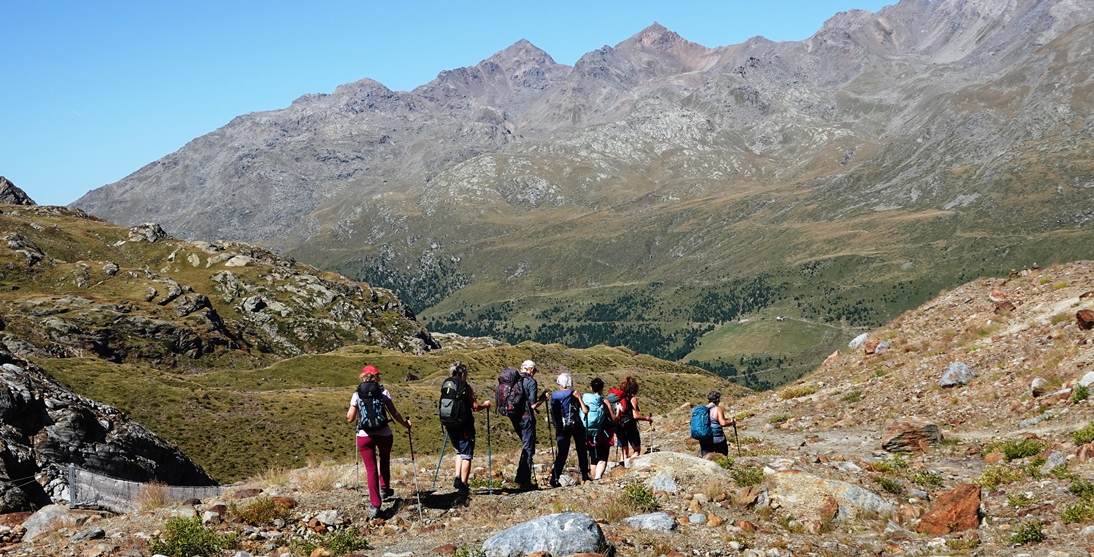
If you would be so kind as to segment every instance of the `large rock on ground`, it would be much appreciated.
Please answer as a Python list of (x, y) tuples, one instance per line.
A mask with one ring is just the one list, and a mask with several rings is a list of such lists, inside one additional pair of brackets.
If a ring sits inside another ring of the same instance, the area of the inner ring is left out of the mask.
[(940, 380), (939, 385), (944, 388), (966, 385), (977, 377), (976, 373), (966, 364), (962, 362), (953, 362), (947, 368)]
[(520, 557), (536, 552), (545, 551), (553, 555), (566, 555), (602, 552), (608, 545), (602, 531), (593, 518), (589, 514), (569, 512), (544, 516), (509, 528), (495, 535), (484, 542), (482, 549), (488, 557)]
[(936, 498), (931, 508), (922, 518), (916, 528), (917, 532), (935, 535), (948, 534), (954, 532), (978, 528), (980, 519), (979, 508), (981, 502), (980, 487), (970, 484), (962, 484)]
[(894, 507), (878, 495), (856, 485), (836, 480), (825, 479), (795, 470), (787, 470), (768, 476), (769, 490), (768, 496), (771, 500), (776, 501), (785, 512), (798, 518), (806, 527), (815, 532), (819, 531), (826, 521), (852, 518), (858, 510), (882, 514), (895, 513)]
[[(33, 363), (15, 356), (0, 346), (0, 470), (0, 513), (21, 511), (69, 498), (65, 470), (70, 463), (86, 470), (120, 479), (141, 482), (156, 481), (173, 485), (209, 486), (217, 484), (203, 469), (183, 454), (179, 449), (132, 420), (117, 409), (72, 393)], [(36, 477), (38, 481), (15, 484), (7, 480)]]
[(886, 420), (884, 433), (881, 444), (883, 449), (889, 452), (908, 452), (923, 451), (940, 442), (942, 438), (941, 431), (937, 425), (925, 419), (916, 417), (907, 417), (899, 420), (893, 419)]

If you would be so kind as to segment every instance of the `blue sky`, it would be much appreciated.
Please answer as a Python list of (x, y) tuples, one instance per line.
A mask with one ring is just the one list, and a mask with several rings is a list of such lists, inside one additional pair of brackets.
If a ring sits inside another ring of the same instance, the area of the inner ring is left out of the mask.
[(740, 43), (757, 34), (773, 40), (802, 40), (812, 35), (835, 13), (855, 8), (876, 11), (893, 0), (643, 1), (466, 2), (366, 0), (337, 2), (241, 1), (103, 1), (0, 0), (0, 172), (41, 204), (65, 205), (95, 188), (120, 179), (244, 113), (283, 108), (305, 93), (330, 93), (337, 85), (369, 77), (394, 90), (409, 90), (433, 79), (440, 71), (475, 64), (524, 37), (559, 61), (571, 65), (584, 53), (622, 41), (656, 21), (692, 41), (711, 47)]

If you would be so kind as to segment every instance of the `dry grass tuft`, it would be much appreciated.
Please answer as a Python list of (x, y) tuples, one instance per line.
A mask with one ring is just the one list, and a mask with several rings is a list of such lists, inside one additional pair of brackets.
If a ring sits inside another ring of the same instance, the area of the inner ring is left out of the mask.
[(170, 489), (168, 485), (158, 482), (151, 482), (141, 486), (134, 497), (134, 501), (139, 512), (151, 511), (163, 508), (168, 505), (168, 496)]
[(290, 472), (290, 480), (298, 485), (303, 491), (312, 493), (332, 490), (335, 484), (343, 481), (344, 471), (342, 466), (337, 465), (332, 461), (317, 462), (310, 459), (308, 467)]

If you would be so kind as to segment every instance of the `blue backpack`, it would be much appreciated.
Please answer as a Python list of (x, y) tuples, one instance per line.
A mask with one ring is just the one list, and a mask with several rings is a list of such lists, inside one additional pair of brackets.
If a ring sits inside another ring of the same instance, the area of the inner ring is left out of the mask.
[(580, 405), (576, 403), (573, 389), (561, 389), (552, 393), (551, 398), (551, 415), (555, 426), (559, 431), (570, 430), (575, 424), (580, 423)]
[(710, 441), (709, 440), (713, 439), (713, 433), (711, 428), (710, 415), (710, 407), (704, 405), (700, 405), (693, 408), (691, 415), (690, 430), (690, 434), (693, 439)]
[(604, 431), (608, 418), (604, 408), (603, 397), (595, 393), (585, 393), (582, 396), (584, 402), (588, 408), (588, 412), (584, 415), (583, 420), (586, 430), (586, 440), (595, 441), (602, 431)]

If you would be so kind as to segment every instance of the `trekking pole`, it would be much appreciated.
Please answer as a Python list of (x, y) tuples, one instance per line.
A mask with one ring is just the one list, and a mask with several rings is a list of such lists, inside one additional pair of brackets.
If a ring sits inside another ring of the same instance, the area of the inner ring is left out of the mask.
[(444, 439), (442, 443), (442, 447), (435, 472), (433, 479), (433, 482), (431, 487), (431, 491), (435, 491), (436, 483), (446, 446), (447, 442), (449, 436), (446, 430)]
[(647, 453), (652, 453), (654, 450), (653, 443), (652, 438), (653, 440), (653, 431), (652, 418), (649, 424), (649, 433), (648, 446)]
[(491, 441), (490, 418), (491, 409), (488, 408), (486, 421), (487, 425), (488, 445), (488, 458), (489, 492), (492, 496), (493, 484), (492, 464)]
[(737, 445), (739, 459), (741, 456), (741, 451), (739, 439), (736, 424), (734, 419), (733, 423), (733, 427), (735, 439)]
[(418, 470), (416, 466), (415, 455), (413, 445), (412, 431), (409, 427), (407, 430), (412, 463), (412, 469), (414, 477), (415, 491), (418, 505), (419, 523), (422, 523), (422, 516), (420, 492), (418, 480)]
[(360, 461), (360, 455), (359, 450), (357, 446), (357, 434), (356, 429), (353, 434), (355, 461), (356, 491), (360, 491), (359, 471)]

